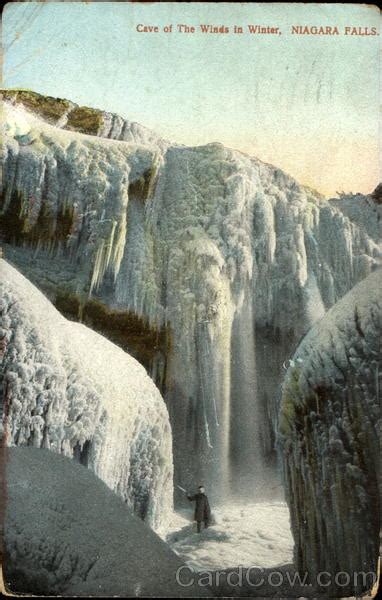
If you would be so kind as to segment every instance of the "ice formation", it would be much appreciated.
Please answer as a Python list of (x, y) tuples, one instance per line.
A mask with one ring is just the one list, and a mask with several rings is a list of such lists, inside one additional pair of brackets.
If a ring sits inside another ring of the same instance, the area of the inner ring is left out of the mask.
[[(154, 330), (163, 329), (168, 333), (168, 351), (155, 348), (148, 370), (165, 395), (173, 431), (176, 481), (186, 487), (204, 478), (218, 495), (240, 488), (243, 482), (255, 481), (258, 498), (266, 493), (263, 484), (268, 482), (268, 458), (273, 450), (279, 386), (285, 372), (283, 366), (308, 328), (356, 283), (368, 275), (381, 256), (378, 216), (373, 207), (363, 218), (341, 208), (353, 199), (328, 201), (314, 191), (303, 186), (277, 168), (215, 142), (201, 147), (188, 147), (160, 142), (152, 133), (123, 137), (116, 117), (106, 132), (107, 113), (98, 112), (97, 126), (86, 130), (86, 121), (73, 132), (61, 117), (52, 124), (30, 112), (17, 98), (6, 104), (6, 132), (2, 226), (6, 256), (54, 298), (63, 288), (84, 302), (91, 296), (110, 308), (141, 316)], [(373, 203), (371, 197), (358, 197), (359, 204)], [(97, 135), (78, 133), (85, 130)]]
[(72, 457), (88, 467), (126, 502), (135, 512), (155, 529), (165, 525), (172, 508), (173, 472), (171, 431), (167, 409), (157, 388), (139, 363), (105, 338), (83, 325), (66, 320), (41, 292), (4, 260), (0, 260), (0, 287), (2, 356), (0, 371), (2, 384), (4, 433), (7, 444), (45, 448)]
[(339, 573), (377, 572), (380, 523), (379, 497), (380, 467), (379, 439), (381, 422), (380, 408), (382, 316), (382, 270), (378, 269), (357, 285), (347, 294), (313, 327), (299, 346), (285, 380), (280, 413), (280, 442), (283, 451), (286, 487), (295, 544), (295, 565), (302, 571), (306, 570), (313, 576), (320, 572)]
[(74, 597), (204, 597), (209, 595), (207, 588), (191, 585), (184, 588), (177, 584), (176, 573), (183, 563), (158, 536), (128, 509), (121, 499), (113, 493), (90, 471), (63, 456), (42, 449), (30, 448), (5, 448), (7, 499), (5, 517), (2, 521), (3, 534), (2, 563), (4, 581), (9, 592), (15, 594)]

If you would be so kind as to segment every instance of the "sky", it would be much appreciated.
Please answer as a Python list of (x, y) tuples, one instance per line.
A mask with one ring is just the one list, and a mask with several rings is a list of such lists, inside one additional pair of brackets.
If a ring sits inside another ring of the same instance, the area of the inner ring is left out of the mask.
[[(322, 4), (242, 3), (33, 2), (8, 4), (3, 14), (3, 87), (22, 87), (47, 95), (67, 98), (77, 103), (113, 112), (151, 128), (164, 138), (188, 145), (198, 145), (217, 141), (280, 167), (303, 184), (311, 186), (328, 196), (334, 196), (337, 191), (368, 193), (374, 189), (380, 177), (379, 151), (380, 35), (344, 35), (344, 27), (357, 27), (363, 33), (381, 25), (378, 9), (370, 5)], [(292, 25), (338, 27), (340, 35), (299, 35), (290, 33)], [(281, 34), (249, 34), (248, 24), (278, 27)], [(229, 34), (205, 34), (200, 31), (201, 23), (229, 27)], [(159, 32), (137, 32), (137, 25), (159, 26)], [(194, 25), (195, 33), (179, 33), (177, 24)], [(233, 25), (243, 26), (243, 34), (232, 34)], [(164, 33), (163, 28), (170, 25), (173, 31)]]

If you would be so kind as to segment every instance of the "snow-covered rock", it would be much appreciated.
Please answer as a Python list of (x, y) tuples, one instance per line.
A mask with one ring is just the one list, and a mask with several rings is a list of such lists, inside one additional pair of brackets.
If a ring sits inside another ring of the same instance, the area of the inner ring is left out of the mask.
[(174, 437), (175, 480), (187, 488), (206, 478), (218, 495), (256, 480), (258, 496), (266, 489), (269, 475), (266, 458), (273, 450), (279, 388), (285, 360), (291, 357), (299, 339), (326, 310), (369, 273), (380, 260), (381, 252), (377, 209), (353, 220), (354, 211), (344, 211), (309, 188), (303, 187), (279, 169), (217, 143), (194, 147), (156, 143), (148, 136), (129, 137), (124, 141), (99, 137), (101, 130), (96, 127), (91, 136), (48, 123), (45, 112), (42, 119), (16, 102), (5, 104), (4, 186), (1, 224), (7, 257), (55, 299), (62, 289), (80, 299), (85, 308), (89, 298), (96, 298), (108, 308), (140, 316), (156, 332), (165, 330), (168, 342), (164, 347), (153, 349), (147, 369), (163, 391), (169, 411)]
[(45, 96), (32, 91), (31, 90), (1, 90), (1, 96), (4, 101), (16, 107), (21, 107), (31, 113), (35, 114), (56, 127), (91, 135), (141, 144), (156, 146), (160, 149), (164, 149), (170, 144), (158, 136), (151, 130), (138, 123), (127, 120), (116, 114), (93, 108), (80, 106), (69, 100)]
[(380, 523), (379, 498), (380, 464), (379, 440), (381, 423), (380, 398), (382, 367), (381, 341), (382, 337), (382, 270), (378, 269), (357, 285), (336, 304), (310, 331), (300, 345), (286, 376), (280, 412), (280, 442), (284, 459), (285, 481), (295, 544), (295, 560), (297, 568), (315, 575), (321, 571), (350, 573), (376, 571), (378, 554)]
[(15, 269), (0, 259), (0, 331), (2, 354), (0, 369), (2, 396), (4, 435), (8, 445), (41, 447), (72, 457), (91, 469), (141, 517), (156, 529), (164, 525), (172, 509), (173, 474), (171, 430), (167, 410), (160, 393), (144, 369), (138, 362), (108, 340), (85, 326), (65, 319), (53, 306), (48, 299)]
[(2, 548), (2, 562), (4, 581), (9, 592), (41, 595), (121, 597), (191, 597), (208, 596), (207, 588), (193, 586), (183, 587), (177, 584), (176, 573), (183, 563), (158, 536), (128, 509), (125, 503), (113, 493), (90, 471), (63, 456), (38, 448), (7, 448), (2, 450), (2, 474), (7, 473), (1, 489), (6, 491), (6, 509), (2, 524), (4, 534)]

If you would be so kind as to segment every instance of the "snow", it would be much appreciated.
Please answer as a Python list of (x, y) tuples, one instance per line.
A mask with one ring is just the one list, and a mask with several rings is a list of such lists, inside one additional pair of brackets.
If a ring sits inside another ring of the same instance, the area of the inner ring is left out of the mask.
[[(352, 221), (353, 211), (345, 211), (274, 167), (217, 143), (196, 147), (157, 144), (149, 135), (123, 138), (123, 124), (117, 117), (104, 120), (109, 124), (102, 135), (112, 135), (120, 140), (85, 135), (51, 126), (20, 107), (8, 106), (5, 111), (10, 125), (6, 137), (4, 166), (5, 210), (11, 210), (16, 192), (22, 194), (23, 227), (27, 231), (36, 223), (41, 206), (46, 202), (55, 220), (65, 206), (73, 209), (73, 224), (65, 241), (39, 239), (37, 243), (7, 246), (6, 251), (16, 264), (43, 287), (65, 286), (80, 297), (92, 295), (113, 308), (135, 312), (154, 326), (166, 326), (171, 332), (171, 349), (165, 361), (163, 388), (174, 434), (174, 457), (177, 481), (187, 488), (199, 477), (210, 480), (218, 494), (230, 492), (233, 473), (242, 468), (256, 475), (264, 470), (269, 456), (274, 450), (278, 402), (284, 361), (290, 358), (299, 340), (326, 311), (381, 261), (381, 245), (369, 220), (377, 219), (373, 211)], [(234, 345), (239, 356), (254, 355), (255, 364), (240, 393), (234, 391), (242, 369), (231, 352)], [(146, 198), (138, 198), (129, 186), (151, 172)], [(249, 457), (248, 446), (255, 437), (256, 447)], [(232, 441), (237, 451), (234, 457), (229, 447)]]
[(138, 362), (105, 338), (81, 324), (66, 320), (53, 306), (48, 299), (13, 267), (1, 259), (0, 271), (1, 331), (4, 349), (0, 370), (4, 386), (3, 412), (5, 434), (8, 445), (42, 447), (75, 458), (90, 468), (133, 509), (152, 526), (157, 529), (164, 525), (172, 508), (173, 474), (171, 430), (167, 410), (160, 393), (144, 369)]
[(121, 597), (192, 597), (207, 596), (208, 592), (203, 588), (190, 587), (182, 588), (176, 584), (176, 571), (183, 563), (152, 530), (129, 510), (125, 503), (89, 470), (65, 457), (42, 448), (6, 448), (6, 479), (7, 499), (5, 516), (2, 523), (4, 535), (3, 558), (2, 566), (4, 579), (11, 592), (48, 596)]
[(185, 564), (196, 571), (232, 569), (239, 567), (274, 567), (291, 563), (292, 542), (286, 505), (278, 502), (213, 507), (212, 525), (200, 534), (195, 533), (195, 524), (190, 522), (192, 507), (185, 511), (171, 514), (171, 525), (160, 538), (129, 510), (125, 503), (107, 488), (91, 471), (61, 455), (37, 448), (6, 448), (6, 469), (7, 505), (4, 522), (4, 552), (3, 575), (10, 592), (71, 596), (120, 596), (191, 597), (208, 596), (209, 592), (203, 587), (177, 587), (175, 574), (178, 568)]
[(165, 539), (184, 562), (196, 571), (213, 570), (253, 566), (266, 568), (279, 566), (291, 563), (293, 559), (293, 538), (290, 530), (289, 511), (285, 502), (261, 502), (257, 503), (238, 505), (224, 505), (217, 507), (213, 510), (212, 524), (207, 529), (203, 529), (200, 534), (196, 532), (196, 522), (190, 522), (192, 515), (191, 509), (175, 513)]

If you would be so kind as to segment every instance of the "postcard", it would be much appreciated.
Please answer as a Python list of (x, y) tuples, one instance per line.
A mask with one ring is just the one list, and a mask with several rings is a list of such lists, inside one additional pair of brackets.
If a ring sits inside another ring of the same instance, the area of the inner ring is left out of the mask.
[(380, 179), (380, 12), (376, 6), (361, 4), (222, 2), (9, 2), (2, 15), (3, 62), (1, 95), (2, 183), (0, 206), (0, 285), (1, 549), (2, 589), (6, 595), (81, 597), (210, 597), (342, 598), (375, 596), (379, 579), (380, 412), (382, 292), (382, 186)]

